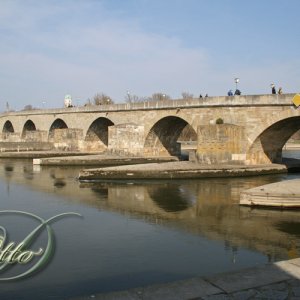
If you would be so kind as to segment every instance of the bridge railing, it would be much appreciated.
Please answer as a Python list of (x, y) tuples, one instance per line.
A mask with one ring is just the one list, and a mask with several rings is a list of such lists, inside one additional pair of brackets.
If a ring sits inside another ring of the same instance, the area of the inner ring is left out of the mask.
[(235, 107), (238, 106), (288, 106), (293, 105), (292, 100), (295, 94), (294, 92), (290, 94), (276, 95), (265, 94), (267, 95), (258, 95), (224, 96), (200, 98), (169, 100), (153, 101), (137, 103), (127, 103), (107, 105), (96, 105), (77, 107), (50, 109), (40, 109), (15, 112), (7, 112), (0, 115), (32, 115), (49, 113), (62, 114), (79, 112), (83, 113), (94, 112), (126, 111), (138, 110), (176, 109), (195, 107), (207, 107), (222, 106), (226, 107), (231, 106)]

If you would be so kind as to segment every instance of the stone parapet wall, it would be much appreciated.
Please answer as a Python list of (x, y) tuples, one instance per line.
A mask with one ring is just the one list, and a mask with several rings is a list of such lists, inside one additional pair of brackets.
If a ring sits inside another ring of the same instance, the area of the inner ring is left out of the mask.
[(95, 105), (75, 107), (52, 109), (34, 110), (30, 111), (8, 112), (0, 114), (0, 118), (2, 117), (6, 118), (10, 116), (29, 116), (49, 114), (57, 114), (55, 115), (64, 114), (84, 113), (95, 112), (109, 112), (139, 110), (158, 110), (171, 108), (200, 107), (229, 106), (244, 106), (277, 105), (290, 105), (293, 97), (296, 93), (287, 93), (289, 94), (274, 95), (270, 94), (258, 95), (223, 96), (216, 96), (204, 98), (176, 99), (153, 101), (137, 103), (119, 103), (108, 105)]

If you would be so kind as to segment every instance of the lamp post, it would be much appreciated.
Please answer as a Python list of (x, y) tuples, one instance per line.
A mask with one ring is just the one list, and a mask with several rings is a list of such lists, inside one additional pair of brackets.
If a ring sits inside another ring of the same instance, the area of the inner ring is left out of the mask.
[(239, 78), (235, 78), (234, 80), (236, 85), (236, 91), (238, 88)]
[(127, 98), (129, 103), (131, 103), (130, 93), (128, 89), (127, 91)]

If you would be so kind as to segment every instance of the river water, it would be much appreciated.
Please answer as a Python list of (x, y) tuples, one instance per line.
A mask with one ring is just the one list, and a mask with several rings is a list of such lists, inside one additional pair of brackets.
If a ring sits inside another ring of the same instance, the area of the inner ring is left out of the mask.
[[(0, 299), (67, 299), (78, 296), (113, 291), (198, 276), (209, 275), (291, 258), (300, 257), (300, 211), (286, 211), (267, 209), (253, 209), (238, 206), (239, 193), (245, 189), (269, 183), (300, 177), (300, 174), (289, 174), (232, 178), (168, 181), (117, 181), (93, 183), (80, 183), (76, 178), (79, 168), (42, 167), (34, 166), (30, 160), (0, 160), (0, 175), (1, 211), (14, 210), (32, 213), (42, 218), (47, 219), (64, 212), (73, 212), (82, 215), (64, 217), (50, 224), (55, 236), (55, 251), (42, 271), (31, 274), (24, 279), (0, 282)], [(6, 241), (20, 243), (39, 223), (31, 217), (7, 212), (0, 214), (0, 225), (6, 230), (7, 236)], [(8, 271), (0, 271), (0, 278), (10, 277), (23, 273), (25, 269), (36, 264), (34, 260), (29, 264), (14, 263)], [(29, 248), (36, 251), (40, 247), (45, 250), (47, 243), (47, 234), (45, 229)], [(288, 152), (285, 156), (298, 157), (299, 152)]]

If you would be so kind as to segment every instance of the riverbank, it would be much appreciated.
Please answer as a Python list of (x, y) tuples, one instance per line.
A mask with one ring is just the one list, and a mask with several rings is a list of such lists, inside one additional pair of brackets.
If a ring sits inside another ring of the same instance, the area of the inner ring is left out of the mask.
[(246, 190), (241, 192), (240, 197), (240, 205), (253, 206), (277, 207), (279, 208), (300, 208), (300, 179), (295, 179), (293, 180), (289, 180), (268, 184)]
[(220, 177), (248, 176), (255, 175), (260, 175), (282, 173), (287, 172), (287, 166), (278, 164), (258, 165), (203, 165), (188, 161), (181, 161), (179, 162), (173, 162), (146, 164), (134, 165), (89, 169), (82, 170), (79, 174), (79, 180), (85, 181), (87, 180), (126, 179), (178, 179), (187, 178)]
[(77, 151), (73, 152), (67, 151), (69, 152), (63, 151), (14, 151), (12, 152), (0, 152), (0, 158), (7, 159), (13, 158), (14, 159), (32, 159), (39, 158), (58, 157), (62, 157), (66, 156), (70, 157), (85, 156), (93, 155), (89, 152), (79, 152)]
[(178, 161), (178, 157), (126, 157), (109, 155), (99, 154), (97, 155), (91, 155), (77, 156), (55, 157), (41, 158), (33, 159), (33, 164), (37, 165), (56, 166), (113, 166), (126, 165), (139, 164), (160, 163), (167, 162)]
[(132, 157), (104, 154), (106, 153), (99, 154), (91, 153), (55, 151), (25, 151), (23, 152), (0, 152), (0, 159), (32, 159), (34, 165), (49, 166), (69, 166), (96, 167), (93, 169), (85, 169), (80, 172), (79, 176), (79, 180), (125, 179), (181, 179), (192, 178), (215, 177), (225, 177), (250, 176), (272, 174), (291, 172), (300, 172), (300, 160), (291, 158), (283, 158), (282, 164), (246, 165), (231, 164), (225, 165), (204, 165), (189, 161), (179, 161), (177, 157), (167, 156), (169, 157)]
[(147, 300), (169, 300), (208, 299), (212, 300), (227, 299), (300, 299), (300, 258), (273, 263), (246, 269), (234, 272), (225, 273), (207, 277), (200, 277), (163, 284), (144, 287), (123, 291), (104, 294), (90, 295), (83, 297), (79, 297), (71, 300), (86, 300), (90, 299), (103, 300), (119, 300), (132, 299), (136, 300), (140, 299)]
[(54, 151), (25, 151), (21, 152), (0, 152), (0, 159), (32, 159), (34, 165), (61, 166), (115, 166), (122, 165), (141, 164), (152, 163), (167, 162), (178, 161), (178, 158), (173, 156), (165, 157), (126, 157), (114, 155), (102, 154), (96, 154), (89, 152), (76, 152)]

